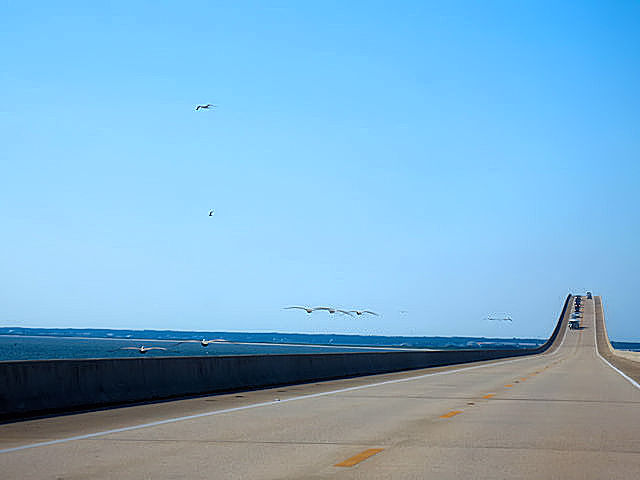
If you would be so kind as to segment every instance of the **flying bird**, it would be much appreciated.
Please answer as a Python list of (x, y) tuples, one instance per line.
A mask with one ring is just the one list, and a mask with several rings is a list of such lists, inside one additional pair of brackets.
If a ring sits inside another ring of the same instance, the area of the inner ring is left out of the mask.
[(487, 317), (487, 320), (492, 321), (507, 321), (512, 322), (512, 321), (511, 317), (507, 316), (505, 317)]
[(207, 340), (203, 338), (202, 340), (192, 340), (182, 341), (177, 343), (173, 345), (174, 347), (185, 343), (199, 343), (203, 347), (208, 347), (210, 343), (215, 343), (220, 341), (220, 339), (208, 340)]
[(369, 314), (379, 316), (379, 314), (375, 312), (368, 310), (361, 310), (363, 311), (357, 310), (350, 310), (349, 312), (355, 313), (356, 315), (360, 316), (364, 314)]
[(209, 212), (209, 216), (212, 217), (214, 215), (214, 211), (212, 208)]
[(332, 314), (336, 313), (336, 309), (335, 309), (331, 307), (314, 307), (313, 310), (321, 310), (328, 311), (328, 313)]
[(149, 347), (142, 346), (138, 347), (123, 347), (118, 350), (137, 350), (139, 353), (144, 354), (152, 350), (167, 350), (166, 348), (160, 347)]
[(304, 310), (307, 312), (305, 313), (311, 314), (315, 309), (310, 307), (302, 306), (289, 306), (287, 307), (282, 308), (285, 309), (299, 309)]
[(207, 104), (205, 105), (197, 105), (195, 109), (197, 111), (201, 109), (210, 109), (211, 107), (215, 108), (218, 106), (216, 105), (211, 104)]

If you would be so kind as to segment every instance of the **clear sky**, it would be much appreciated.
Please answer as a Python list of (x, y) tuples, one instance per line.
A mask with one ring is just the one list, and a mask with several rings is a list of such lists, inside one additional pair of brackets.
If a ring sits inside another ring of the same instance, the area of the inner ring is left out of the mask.
[[(615, 340), (640, 341), (637, 305), (640, 265), (640, 4), (635, 1), (569, 2), (509, 1), (424, 2), (4, 2), (0, 14), (0, 325), (363, 333), (427, 335), (548, 336), (567, 293), (591, 290), (604, 298), (610, 336)], [(367, 307), (383, 313), (379, 318), (355, 319), (281, 309), (296, 304)], [(487, 322), (487, 314), (510, 313), (514, 323)], [(197, 103), (218, 103), (216, 111), (193, 111)]]

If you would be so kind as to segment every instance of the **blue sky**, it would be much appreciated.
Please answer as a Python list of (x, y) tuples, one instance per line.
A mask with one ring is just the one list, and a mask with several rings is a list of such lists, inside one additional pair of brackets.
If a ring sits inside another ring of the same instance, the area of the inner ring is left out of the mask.
[[(0, 83), (0, 322), (4, 325), (445, 335), (548, 336), (567, 292), (591, 291), (604, 297), (610, 336), (615, 340), (640, 340), (635, 301), (638, 287), (640, 218), (638, 186), (640, 178), (640, 5), (636, 2), (460, 2), (320, 2), (316, 4), (227, 2), (111, 2), (107, 5), (65, 2), (8, 2), (0, 16), (3, 72)], [(369, 307), (384, 314), (379, 318), (356, 319), (281, 310), (291, 304)], [(514, 318), (513, 324), (483, 322), (486, 315), (505, 312)], [(194, 112), (196, 103), (218, 103), (218, 110)]]

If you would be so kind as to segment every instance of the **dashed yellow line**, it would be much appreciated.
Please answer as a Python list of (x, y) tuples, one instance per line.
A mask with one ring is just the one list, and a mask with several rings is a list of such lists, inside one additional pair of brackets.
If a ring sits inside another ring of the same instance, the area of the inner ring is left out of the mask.
[(460, 410), (454, 410), (440, 416), (440, 418), (449, 418), (459, 414), (463, 412)]
[(348, 459), (334, 465), (334, 466), (339, 467), (351, 467), (382, 451), (382, 448), (372, 448), (359, 453), (352, 457)]
[(504, 387), (509, 388), (513, 387), (513, 384), (505, 384)]
[(494, 394), (496, 393), (490, 393), (485, 395), (481, 398), (485, 399), (488, 399), (496, 395)]

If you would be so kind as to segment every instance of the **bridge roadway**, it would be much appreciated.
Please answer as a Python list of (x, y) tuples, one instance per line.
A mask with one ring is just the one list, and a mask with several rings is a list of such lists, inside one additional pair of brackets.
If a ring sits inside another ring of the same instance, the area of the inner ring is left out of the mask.
[(175, 479), (275, 479), (375, 478), (502, 479), (636, 479), (640, 471), (640, 389), (604, 362), (595, 350), (594, 301), (586, 300), (582, 331), (564, 329), (550, 353), (530, 357), (366, 377), (233, 394), (204, 397), (19, 422), (0, 426), (0, 479), (88, 479), (166, 478)]

